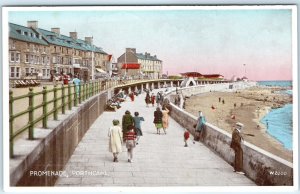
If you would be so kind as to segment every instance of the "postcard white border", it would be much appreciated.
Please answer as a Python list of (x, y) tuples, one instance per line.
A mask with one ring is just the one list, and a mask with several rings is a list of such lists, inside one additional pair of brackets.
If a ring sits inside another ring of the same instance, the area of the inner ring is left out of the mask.
[(224, 186), (220, 187), (216, 186), (174, 187), (13, 187), (9, 186), (10, 179), (9, 168), (9, 150), (4, 148), (9, 148), (9, 138), (4, 138), (9, 136), (9, 114), (4, 114), (9, 112), (9, 93), (5, 91), (9, 91), (9, 68), (3, 65), (3, 138), (3, 143), (4, 183), (4, 190), (8, 192), (73, 192), (112, 192), (130, 192), (134, 191), (139, 192), (191, 192), (199, 192), (203, 191), (210, 192), (230, 191), (235, 192), (283, 192), (296, 191), (298, 188), (298, 172), (298, 119), (298, 72), (297, 29), (297, 5), (244, 5), (232, 6), (228, 5), (216, 6), (206, 6), (200, 5), (198, 6), (76, 6), (72, 7), (68, 6), (63, 6), (51, 7), (47, 6), (29, 7), (3, 7), (2, 12), (3, 23), (2, 24), (3, 34), (2, 38), (3, 46), (3, 59), (2, 64), (7, 64), (8, 54), (8, 13), (11, 11), (76, 11), (91, 10), (95, 11), (128, 10), (239, 10), (286, 9), (290, 9), (292, 12), (292, 44), (292, 54), (293, 76), (293, 160), (294, 186)]

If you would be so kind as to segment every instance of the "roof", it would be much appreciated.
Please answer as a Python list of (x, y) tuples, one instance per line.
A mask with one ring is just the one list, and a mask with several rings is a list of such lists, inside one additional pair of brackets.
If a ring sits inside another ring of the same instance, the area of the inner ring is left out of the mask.
[[(85, 42), (84, 40), (78, 39), (75, 40), (68, 36), (67, 36), (50, 31), (46, 30), (40, 28), (34, 29), (19, 25), (11, 23), (9, 23), (9, 37), (15, 39), (27, 42), (38, 43), (38, 44), (47, 45), (51, 44), (56, 45), (72, 48), (78, 49), (79, 50), (88, 51), (99, 52), (97, 53), (107, 54), (107, 53), (103, 51), (103, 49), (94, 45), (91, 45)], [(39, 38), (39, 35), (41, 35), (41, 38)]]
[(195, 77), (200, 77), (203, 75), (197, 72), (187, 72), (185, 73), (181, 73), (182, 76)]
[(138, 59), (146, 60), (157, 61), (162, 61), (159, 59), (155, 56), (151, 56), (150, 54), (148, 55), (146, 55), (142, 53), (138, 53), (134, 54), (136, 55)]
[(38, 43), (36, 44), (48, 45), (48, 44), (43, 38), (39, 38), (39, 33), (35, 32), (33, 29), (23, 26), (11, 23), (9, 23), (9, 38), (15, 39), (27, 42)]
[(132, 63), (126, 63), (125, 65), (125, 62), (122, 66), (122, 69), (139, 69), (140, 68), (140, 64)]
[(202, 76), (206, 77), (204, 78), (208, 78), (221, 77), (225, 77), (219, 74), (207, 74)]

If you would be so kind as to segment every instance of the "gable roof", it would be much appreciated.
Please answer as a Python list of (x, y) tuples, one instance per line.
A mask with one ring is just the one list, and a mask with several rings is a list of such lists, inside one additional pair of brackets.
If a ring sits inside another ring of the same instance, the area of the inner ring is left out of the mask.
[(20, 40), (22, 41), (35, 43), (44, 45), (48, 45), (48, 44), (43, 38), (39, 38), (39, 33), (35, 32), (33, 29), (23, 26), (11, 23), (9, 23), (9, 38)]

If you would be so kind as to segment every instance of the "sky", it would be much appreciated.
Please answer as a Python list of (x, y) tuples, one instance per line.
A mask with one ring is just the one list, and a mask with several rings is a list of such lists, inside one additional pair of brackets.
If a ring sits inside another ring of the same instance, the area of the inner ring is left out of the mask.
[(107, 10), (82, 9), (74, 11), (53, 9), (46, 11), (11, 11), (8, 15), (9, 22), (21, 25), (27, 26), (27, 21), (34, 20), (38, 21), (38, 28), (49, 30), (54, 27), (59, 27), (62, 34), (67, 35), (73, 31), (78, 32), (78, 38), (82, 39), (89, 36), (93, 36), (95, 45), (103, 48), (106, 53), (113, 54), (115, 61), (121, 54), (125, 52), (125, 48), (136, 48), (137, 52), (142, 53), (148, 52), (163, 61), (163, 72), (172, 75), (190, 71), (196, 71), (202, 74), (220, 74), (229, 79), (234, 75), (238, 77), (246, 76), (251, 80), (292, 80), (292, 11), (288, 9), (212, 9), (208, 10), (183, 8), (179, 9), (155, 9), (143, 10), (136, 7), (135, 9), (123, 10)]

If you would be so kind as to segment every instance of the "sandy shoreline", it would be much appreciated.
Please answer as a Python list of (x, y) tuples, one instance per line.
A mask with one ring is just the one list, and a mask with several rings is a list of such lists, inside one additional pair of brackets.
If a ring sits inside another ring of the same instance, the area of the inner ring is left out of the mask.
[[(284, 148), (282, 144), (272, 137), (267, 133), (265, 125), (259, 122), (272, 108), (280, 107), (288, 103), (292, 103), (292, 98), (279, 92), (280, 88), (274, 88), (256, 87), (238, 91), (233, 93), (225, 92), (212, 92), (203, 94), (196, 96), (192, 96), (186, 100), (185, 107), (186, 111), (191, 113), (197, 117), (200, 109), (204, 114), (208, 122), (221, 128), (230, 133), (232, 132), (232, 127), (237, 121), (245, 124), (244, 133), (252, 134), (255, 136), (244, 136), (245, 140), (265, 150), (291, 162), (293, 161), (292, 152)], [(235, 119), (232, 118), (234, 114)], [(221, 100), (219, 103), (219, 97)], [(222, 102), (224, 99), (224, 105)]]

